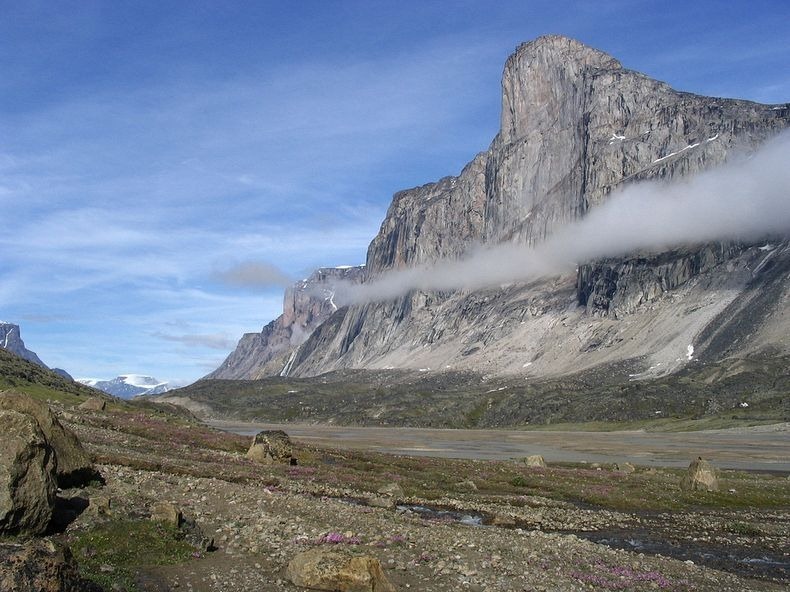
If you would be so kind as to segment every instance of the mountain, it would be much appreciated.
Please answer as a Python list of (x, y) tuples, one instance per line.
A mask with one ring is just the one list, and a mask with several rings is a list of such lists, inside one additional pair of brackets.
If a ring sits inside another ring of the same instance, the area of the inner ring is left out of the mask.
[(301, 345), (314, 330), (339, 309), (334, 300), (338, 287), (357, 283), (363, 278), (364, 266), (340, 266), (332, 268), (320, 268), (303, 280), (286, 289), (282, 315), (264, 327), (260, 333), (248, 333), (243, 336), (235, 349), (226, 359), (219, 368), (206, 377), (212, 379), (257, 378), (268, 375), (287, 374), (297, 347)]
[[(0, 348), (4, 349), (24, 359), (44, 368), (49, 369), (47, 365), (43, 363), (36, 353), (27, 349), (21, 337), (20, 329), (18, 325), (11, 323), (0, 321)], [(68, 380), (73, 380), (70, 374), (64, 370), (59, 368), (53, 368), (52, 371), (64, 378)]]
[(20, 329), (18, 325), (11, 323), (0, 321), (0, 347), (26, 360), (45, 368), (48, 368), (41, 360), (35, 352), (27, 349), (21, 337)]
[(127, 399), (142, 395), (155, 395), (164, 393), (169, 390), (169, 386), (167, 382), (161, 382), (152, 377), (134, 374), (122, 375), (110, 380), (92, 379), (78, 379), (79, 383), (92, 387), (117, 397)]
[[(474, 371), (483, 377), (504, 376), (537, 381), (601, 369), (625, 383), (668, 376), (688, 366), (756, 356), (780, 357), (790, 353), (790, 315), (785, 315), (790, 267), (790, 245), (784, 240), (747, 244), (730, 242), (695, 244), (593, 261), (566, 275), (484, 289), (412, 292), (383, 301), (322, 308), (307, 324), (292, 321), (309, 317), (318, 299), (287, 299), (284, 314), (258, 334), (246, 334), (224, 365), (207, 378), (246, 379), (280, 375), (298, 378), (351, 369), (447, 372)], [(444, 259), (461, 259), (472, 245), (539, 244), (605, 205), (615, 189), (645, 180), (678, 180), (720, 165), (736, 155), (752, 152), (790, 125), (790, 105), (762, 105), (748, 101), (705, 97), (673, 90), (668, 85), (623, 67), (615, 58), (564, 36), (545, 36), (520, 46), (506, 62), (502, 80), (501, 128), (488, 149), (476, 156), (458, 175), (396, 194), (356, 281), (368, 284), (392, 270), (412, 269)], [(297, 326), (299, 339), (291, 339)]]

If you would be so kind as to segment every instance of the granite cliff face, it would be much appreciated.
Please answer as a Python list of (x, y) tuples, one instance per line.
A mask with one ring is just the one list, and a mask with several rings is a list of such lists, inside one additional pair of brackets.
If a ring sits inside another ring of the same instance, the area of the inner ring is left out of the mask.
[[(694, 245), (664, 253), (639, 253), (627, 258), (582, 265), (574, 276), (474, 292), (432, 293), (417, 292), (386, 302), (357, 305), (330, 312), (309, 326), (309, 338), (299, 345), (287, 340), (279, 318), (258, 336), (245, 336), (234, 354), (212, 377), (249, 378), (254, 365), (266, 374), (314, 375), (341, 368), (473, 369), (488, 374), (523, 374), (534, 377), (560, 375), (603, 364), (628, 362), (640, 373), (667, 373), (703, 355), (702, 346), (722, 323), (748, 311), (763, 282), (771, 283), (773, 299), (739, 331), (738, 353), (770, 347), (788, 351), (787, 321), (781, 313), (789, 295), (780, 271), (790, 260), (790, 248), (782, 242), (772, 245), (713, 244)], [(520, 46), (506, 63), (503, 77), (501, 129), (487, 151), (477, 155), (458, 176), (396, 194), (379, 233), (369, 247), (363, 282), (388, 271), (460, 256), (473, 245), (512, 242), (533, 245), (605, 202), (614, 188), (640, 180), (681, 178), (720, 164), (733, 154), (751, 151), (790, 125), (789, 105), (768, 106), (745, 101), (703, 97), (676, 91), (664, 84), (622, 67), (616, 59), (568, 38), (550, 35)]]
[(361, 278), (365, 267), (342, 266), (334, 268), (321, 268), (302, 281), (296, 283), (285, 291), (282, 315), (264, 327), (260, 333), (248, 333), (243, 336), (235, 349), (219, 368), (206, 377), (216, 379), (251, 379), (283, 372), (299, 346), (309, 337), (313, 330), (339, 309), (334, 299), (337, 286), (341, 283), (357, 283)]
[(20, 329), (18, 325), (12, 323), (0, 322), (0, 347), (22, 358), (45, 368), (48, 368), (40, 359), (35, 352), (27, 349), (21, 337)]

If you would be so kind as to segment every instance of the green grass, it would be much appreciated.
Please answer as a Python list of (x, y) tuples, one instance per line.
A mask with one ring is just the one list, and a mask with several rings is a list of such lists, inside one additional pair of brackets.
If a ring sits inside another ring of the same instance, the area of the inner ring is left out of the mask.
[(644, 430), (650, 432), (685, 432), (766, 425), (772, 425), (786, 421), (783, 416), (763, 417), (755, 417), (745, 413), (739, 413), (738, 411), (695, 419), (686, 417), (625, 421), (596, 421), (572, 423), (568, 422), (545, 425), (531, 425), (523, 426), (517, 429), (529, 431), (585, 431), (598, 432)]
[(98, 397), (111, 398), (96, 390), (67, 379), (53, 372), (21, 358), (5, 350), (0, 347), (0, 391), (7, 390), (13, 390), (25, 393), (34, 398), (44, 401), (56, 401), (68, 406), (74, 406), (91, 397)]
[[(119, 584), (128, 591), (135, 591), (134, 574), (138, 569), (151, 566), (181, 563), (190, 559), (194, 550), (189, 544), (182, 540), (183, 535), (175, 528), (145, 520), (114, 520), (100, 525), (90, 530), (73, 535), (70, 544), (83, 576), (110, 590), (113, 586)], [(112, 571), (107, 571), (107, 566), (112, 566)]]
[(670, 376), (634, 381), (627, 376), (643, 367), (636, 361), (599, 367), (563, 377), (526, 381), (521, 377), (502, 377), (487, 379), (473, 372), (416, 373), (392, 370), (341, 370), (310, 378), (273, 377), (257, 380), (203, 380), (172, 393), (207, 405), (215, 418), (276, 422), (332, 422), (339, 425), (372, 425), (459, 428), (584, 429), (591, 430), (643, 429), (667, 431), (683, 431), (757, 425), (790, 421), (787, 402), (790, 380), (786, 371), (790, 357), (767, 352), (740, 359), (729, 359), (706, 364), (693, 364)]

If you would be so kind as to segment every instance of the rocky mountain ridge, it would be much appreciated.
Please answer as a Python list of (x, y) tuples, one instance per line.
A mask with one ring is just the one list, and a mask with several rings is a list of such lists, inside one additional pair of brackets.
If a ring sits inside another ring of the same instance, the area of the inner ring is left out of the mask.
[[(46, 369), (50, 369), (38, 356), (37, 354), (26, 347), (21, 337), (20, 327), (15, 324), (3, 321), (0, 321), (0, 348), (4, 349), (22, 358)], [(51, 369), (61, 376), (70, 380), (73, 378), (64, 370), (57, 368)]]
[(341, 283), (345, 285), (360, 282), (364, 272), (364, 266), (341, 266), (332, 268), (319, 268), (308, 277), (285, 290), (282, 315), (268, 324), (258, 333), (248, 333), (243, 336), (235, 349), (226, 359), (219, 368), (206, 377), (212, 379), (230, 379), (238, 377), (253, 378), (269, 375), (285, 374), (297, 348), (308, 338), (311, 332), (339, 309), (334, 299), (337, 288)]
[[(580, 265), (577, 274), (471, 292), (415, 292), (387, 301), (341, 307), (313, 325), (304, 344), (278, 340), (274, 349), (266, 339), (244, 337), (227, 363), (209, 378), (255, 378), (265, 375), (311, 376), (344, 368), (400, 368), (427, 371), (475, 370), (487, 375), (522, 375), (527, 378), (559, 376), (598, 366), (631, 361), (645, 377), (669, 373), (705, 355), (713, 335), (720, 334), (715, 355), (739, 355), (767, 349), (788, 352), (788, 322), (783, 314), (788, 297), (786, 275), (790, 254), (786, 241), (767, 244), (693, 244), (662, 253), (639, 253), (623, 258)], [(751, 152), (790, 124), (789, 105), (761, 105), (747, 101), (704, 97), (673, 90), (668, 85), (627, 69), (611, 56), (565, 37), (549, 36), (521, 45), (506, 62), (502, 82), (501, 128), (488, 150), (477, 155), (459, 175), (396, 194), (378, 234), (370, 244), (362, 281), (371, 281), (386, 272), (460, 257), (473, 245), (511, 242), (532, 246), (606, 202), (613, 189), (646, 179), (677, 179), (717, 166), (736, 154)], [(728, 337), (737, 340), (731, 348), (720, 347)], [(759, 314), (754, 311), (755, 298), (762, 293)]]
[(109, 380), (79, 378), (77, 382), (102, 391), (108, 394), (125, 399), (146, 395), (159, 395), (167, 392), (170, 388), (169, 383), (160, 381), (153, 377), (133, 374), (125, 374)]

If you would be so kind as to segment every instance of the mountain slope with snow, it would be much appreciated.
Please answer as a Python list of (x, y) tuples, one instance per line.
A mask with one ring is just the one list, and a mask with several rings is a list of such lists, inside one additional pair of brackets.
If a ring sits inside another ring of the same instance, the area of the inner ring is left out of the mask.
[(83, 384), (100, 390), (107, 393), (118, 397), (127, 399), (143, 395), (152, 395), (161, 394), (169, 390), (169, 384), (158, 380), (149, 376), (134, 374), (127, 374), (108, 380), (85, 378), (76, 380)]

